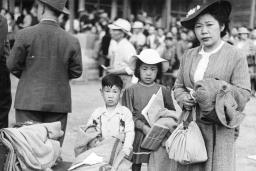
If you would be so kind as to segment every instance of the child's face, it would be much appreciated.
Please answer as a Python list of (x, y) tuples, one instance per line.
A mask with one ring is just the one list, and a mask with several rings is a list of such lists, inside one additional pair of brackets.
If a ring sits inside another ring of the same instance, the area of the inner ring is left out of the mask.
[(158, 72), (158, 68), (156, 64), (144, 64), (144, 63), (140, 66), (139, 71), (140, 69), (140, 77), (141, 81), (145, 84), (152, 84), (155, 80)]
[(121, 89), (114, 85), (114, 86), (111, 87), (107, 86), (103, 87), (102, 91), (101, 89), (102, 96), (105, 102), (106, 106), (107, 107), (113, 107), (117, 105), (121, 96), (122, 91), (121, 90)]

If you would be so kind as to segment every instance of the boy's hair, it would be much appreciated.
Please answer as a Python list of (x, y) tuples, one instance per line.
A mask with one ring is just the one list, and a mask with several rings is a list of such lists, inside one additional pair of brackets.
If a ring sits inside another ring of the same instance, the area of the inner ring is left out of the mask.
[[(141, 80), (140, 75), (140, 66), (144, 63), (139, 59), (137, 57), (136, 63), (134, 75), (140, 80)], [(161, 80), (162, 76), (162, 63), (157, 63), (156, 65), (158, 69), (157, 76), (156, 74), (156, 79), (154, 80), (158, 80), (157, 79)]]
[(104, 76), (102, 80), (102, 88), (106, 86), (111, 87), (115, 86), (119, 88), (121, 89), (119, 90), (123, 89), (123, 82), (122, 80), (118, 75), (114, 74), (110, 74), (105, 76)]

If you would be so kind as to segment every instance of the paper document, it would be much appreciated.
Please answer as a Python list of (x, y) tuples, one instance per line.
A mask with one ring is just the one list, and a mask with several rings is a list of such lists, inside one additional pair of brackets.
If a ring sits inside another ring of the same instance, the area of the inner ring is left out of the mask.
[(94, 165), (99, 163), (103, 163), (103, 157), (98, 156), (96, 153), (92, 152), (89, 156), (82, 161), (82, 162), (75, 164), (68, 169), (69, 171), (74, 169), (80, 166), (85, 165)]
[(142, 109), (142, 114), (146, 119), (152, 127), (155, 122), (155, 120), (156, 116), (160, 110), (164, 108), (164, 104), (162, 92), (162, 88), (160, 88), (156, 94), (153, 94), (150, 100), (143, 110)]
[(256, 161), (256, 155), (251, 155), (247, 157), (250, 159), (252, 159)]

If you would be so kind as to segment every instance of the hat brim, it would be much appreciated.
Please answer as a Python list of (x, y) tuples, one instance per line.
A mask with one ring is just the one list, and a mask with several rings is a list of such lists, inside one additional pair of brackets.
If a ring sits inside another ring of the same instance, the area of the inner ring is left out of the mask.
[(228, 18), (231, 12), (232, 7), (230, 2), (229, 1), (221, 0), (216, 0), (218, 1), (210, 2), (202, 6), (201, 8), (197, 10), (192, 14), (187, 17), (181, 21), (181, 25), (186, 28), (192, 30), (194, 29), (194, 25), (198, 16), (205, 11), (211, 9), (216, 9), (216, 5), (217, 6), (220, 8), (221, 8), (222, 13), (221, 15), (226, 17)]
[(108, 27), (113, 30), (121, 30), (128, 35), (130, 36), (133, 34), (131, 32), (124, 29), (120, 26), (113, 24), (109, 24)]
[[(146, 58), (140, 55), (134, 55), (133, 58), (140, 59), (143, 63), (151, 65), (155, 64), (162, 63), (162, 72), (167, 72), (167, 71), (169, 68), (169, 62), (166, 60), (162, 58), (157, 58), (153, 59), (148, 57)], [(135, 59), (134, 61), (136, 61)]]
[(245, 117), (245, 114), (235, 109), (234, 108), (230, 109), (232, 111), (233, 115), (233, 119), (228, 122), (227, 121), (227, 117), (226, 117), (228, 114), (226, 109), (227, 107), (225, 103), (232, 103), (231, 101), (227, 101), (226, 97), (222, 93), (218, 93), (216, 96), (215, 110), (218, 118), (222, 125), (228, 128), (235, 128), (239, 126), (241, 124)]
[(70, 11), (65, 7), (64, 6), (63, 10), (60, 10), (56, 8), (55, 7), (50, 5), (43, 0), (37, 0), (44, 4), (50, 7), (59, 12), (69, 15), (70, 13)]

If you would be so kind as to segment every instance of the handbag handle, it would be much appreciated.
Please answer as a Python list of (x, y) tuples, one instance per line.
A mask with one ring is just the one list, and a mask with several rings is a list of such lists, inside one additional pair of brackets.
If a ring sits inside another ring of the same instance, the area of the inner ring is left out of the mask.
[(187, 129), (189, 124), (188, 118), (192, 113), (192, 121), (196, 121), (196, 108), (194, 107), (190, 110), (186, 110), (184, 114), (183, 115), (183, 123), (184, 129)]

